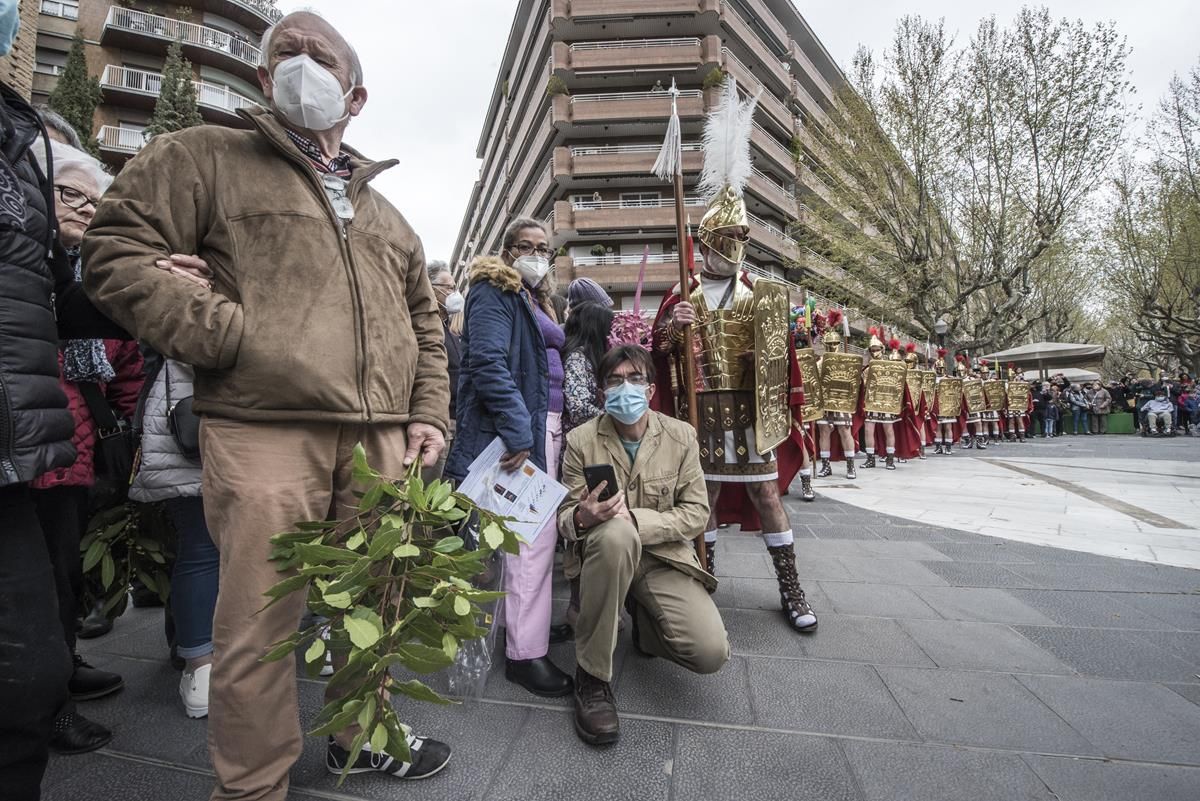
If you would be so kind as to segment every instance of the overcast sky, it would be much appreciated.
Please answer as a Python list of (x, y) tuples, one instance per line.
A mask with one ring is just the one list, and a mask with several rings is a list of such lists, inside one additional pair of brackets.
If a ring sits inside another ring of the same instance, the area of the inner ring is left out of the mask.
[[(344, 33), (360, 52), (370, 98), (363, 114), (350, 125), (346, 141), (374, 159), (395, 158), (401, 163), (372, 182), (407, 216), (424, 242), (427, 258), (449, 259), (478, 168), (475, 149), (517, 0), (438, 0), (418, 3), (407, 0), (279, 0), (280, 9), (315, 8)], [(1047, 3), (1054, 16), (1116, 21), (1132, 48), (1132, 78), (1142, 106), (1154, 107), (1174, 72), (1184, 73), (1200, 60), (1195, 0), (1052, 0)], [(908, 12), (946, 20), (948, 29), (965, 43), (982, 15), (993, 12), (1003, 23), (1023, 4), (1013, 0), (985, 3), (956, 0), (910, 0), (902, 3), (883, 0), (824, 0), (801, 5), (807, 21), (834, 59), (845, 68), (859, 43), (878, 51), (888, 44), (896, 18)]]

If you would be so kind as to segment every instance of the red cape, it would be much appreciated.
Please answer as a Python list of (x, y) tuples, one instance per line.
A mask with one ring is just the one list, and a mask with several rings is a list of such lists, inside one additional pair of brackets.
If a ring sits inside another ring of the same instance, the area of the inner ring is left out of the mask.
[(916, 407), (906, 385), (904, 391), (904, 400), (900, 420), (895, 423), (896, 458), (913, 459), (919, 456), (921, 445), (921, 436), (919, 428), (921, 418), (919, 407), (919, 399)]
[[(801, 408), (804, 402), (803, 383), (793, 344), (789, 351), (790, 371), (789, 404), (794, 422), (790, 436), (775, 450), (778, 467), (780, 494), (785, 495), (804, 461), (806, 451), (811, 453), (812, 436), (806, 436), (801, 419)], [(716, 511), (718, 524), (739, 524), (742, 531), (761, 531), (761, 522), (742, 485), (735, 483), (725, 483), (722, 489)], [(650, 406), (655, 410), (673, 416), (677, 416), (671, 377), (682, 370), (682, 361), (655, 348), (652, 353), (656, 372), (656, 390)], [(655, 319), (654, 327), (656, 331), (666, 320), (671, 308), (681, 300), (677, 284), (664, 298)], [(739, 274), (739, 280), (751, 285), (748, 274), (744, 271)], [(698, 284), (698, 279), (692, 277), (688, 290), (693, 290)], [(678, 375), (681, 387), (685, 377)], [(695, 381), (695, 376), (685, 378)]]

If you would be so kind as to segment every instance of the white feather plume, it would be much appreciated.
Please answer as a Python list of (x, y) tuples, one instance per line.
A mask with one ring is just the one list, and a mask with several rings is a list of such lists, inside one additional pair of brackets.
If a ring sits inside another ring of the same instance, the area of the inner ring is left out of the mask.
[(750, 138), (752, 132), (753, 116), (758, 100), (757, 94), (744, 100), (740, 98), (733, 75), (727, 75), (721, 97), (715, 109), (708, 115), (703, 134), (704, 164), (697, 190), (708, 202), (729, 185), (740, 196), (751, 174)]

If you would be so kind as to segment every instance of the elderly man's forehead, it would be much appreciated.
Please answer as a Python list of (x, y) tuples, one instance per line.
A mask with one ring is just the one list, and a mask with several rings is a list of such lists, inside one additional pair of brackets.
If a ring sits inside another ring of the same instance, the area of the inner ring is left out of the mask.
[(98, 188), (98, 182), (95, 176), (85, 170), (72, 168), (68, 166), (57, 169), (54, 178), (56, 184), (65, 186), (89, 193), (95, 193)]
[(346, 39), (331, 25), (321, 17), (303, 12), (297, 12), (286, 17), (278, 23), (271, 35), (270, 43), (272, 54), (283, 45), (294, 45), (304, 42), (310, 45), (330, 50), (343, 57), (348, 61), (352, 60), (352, 49)]

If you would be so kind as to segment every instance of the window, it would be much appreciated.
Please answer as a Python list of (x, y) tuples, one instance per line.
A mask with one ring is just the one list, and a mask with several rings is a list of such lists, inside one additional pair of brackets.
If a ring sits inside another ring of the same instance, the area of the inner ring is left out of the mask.
[(578, 210), (593, 210), (601, 208), (602, 201), (598, 192), (591, 194), (575, 194), (571, 195), (570, 199), (573, 209)]
[(44, 74), (57, 76), (61, 74), (63, 69), (63, 65), (44, 62), (40, 60), (36, 62), (35, 61), (34, 72)]
[(657, 207), (661, 206), (661, 197), (659, 192), (632, 192), (630, 193), (621, 193), (620, 198), (620, 204), (622, 208)]
[(40, 9), (41, 13), (72, 20), (78, 20), (78, 15), (79, 3), (75, 0), (42, 0)]

